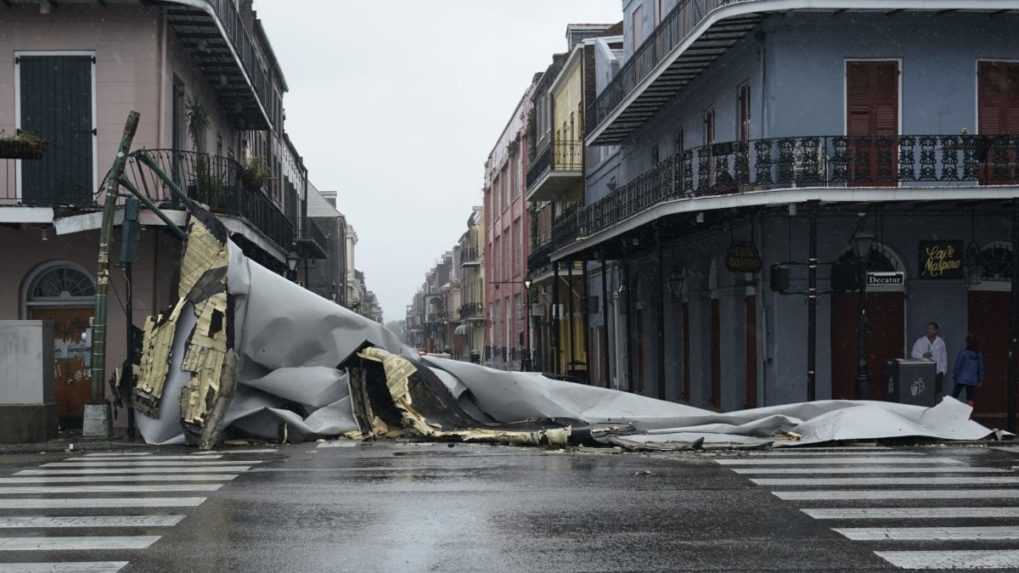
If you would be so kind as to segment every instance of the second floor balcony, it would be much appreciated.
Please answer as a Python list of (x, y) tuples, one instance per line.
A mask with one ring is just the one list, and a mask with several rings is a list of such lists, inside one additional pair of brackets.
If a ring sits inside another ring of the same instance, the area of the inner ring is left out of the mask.
[[(285, 253), (297, 243), (297, 209), (287, 209), (268, 195), (269, 180), (261, 174), (252, 172), (232, 158), (178, 150), (141, 150), (145, 155), (157, 163), (164, 172), (175, 181), (187, 197), (204, 205), (213, 213), (242, 221), (256, 232), (272, 241), (279, 250)], [(180, 201), (156, 176), (133, 157), (128, 163), (125, 174), (135, 187), (161, 208), (182, 209)], [(299, 197), (282, 197), (284, 204), (298, 202)], [(325, 242), (319, 231), (317, 241)], [(293, 214), (288, 218), (287, 211)], [(314, 232), (306, 229), (309, 235)]]
[(583, 181), (584, 159), (584, 144), (579, 139), (553, 138), (554, 139), (540, 150), (529, 167), (527, 178), (527, 191), (526, 200), (531, 201), (552, 201), (564, 192), (577, 187)]
[(484, 320), (484, 308), (482, 304), (477, 302), (468, 302), (461, 306), (460, 311), (460, 316), (462, 320)]
[(654, 219), (653, 210), (660, 206), (681, 204), (693, 211), (738, 207), (761, 206), (807, 200), (854, 202), (892, 200), (958, 200), (1005, 197), (1019, 193), (1019, 134), (995, 136), (959, 135), (912, 135), (867, 137), (823, 136), (790, 137), (715, 144), (699, 147), (668, 157), (653, 168), (638, 175), (607, 196), (556, 220), (548, 249), (558, 252), (580, 240), (591, 239), (626, 225), (638, 226)]

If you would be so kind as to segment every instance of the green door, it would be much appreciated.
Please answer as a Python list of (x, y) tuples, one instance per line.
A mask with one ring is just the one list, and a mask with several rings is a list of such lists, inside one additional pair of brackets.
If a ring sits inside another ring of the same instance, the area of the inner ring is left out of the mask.
[(79, 206), (92, 204), (94, 191), (93, 160), (93, 58), (89, 56), (47, 56), (19, 56), (16, 60), (20, 78), (20, 129), (43, 137), (47, 142), (47, 149), (40, 160), (21, 160), (21, 196), (23, 204), (48, 206), (59, 205)]

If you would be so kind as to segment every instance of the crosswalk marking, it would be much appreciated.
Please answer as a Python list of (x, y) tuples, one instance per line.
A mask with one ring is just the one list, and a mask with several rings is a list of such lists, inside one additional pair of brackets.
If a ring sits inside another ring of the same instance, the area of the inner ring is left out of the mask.
[(0, 573), (116, 573), (129, 563), (123, 560), (122, 562), (95, 562), (31, 563), (0, 563)]
[(864, 541), (982, 541), (1019, 540), (1019, 528), (1012, 526), (988, 526), (986, 527), (909, 527), (887, 528), (834, 528), (833, 530), (851, 540)]
[(47, 551), (70, 550), (80, 551), (93, 550), (122, 550), (145, 549), (157, 541), (160, 536), (68, 536), (64, 537), (42, 536), (25, 536), (0, 538), (0, 551)]
[(173, 527), (186, 517), (182, 515), (110, 515), (106, 516), (14, 516), (0, 517), (0, 529), (31, 528), (136, 528), (161, 527)]
[(802, 458), (756, 458), (716, 459), (717, 464), (728, 466), (773, 465), (815, 465), (864, 464), (868, 465), (883, 464), (945, 464), (960, 465), (964, 463), (954, 459), (943, 457), (910, 456), (884, 457), (848, 457), (828, 456), (830, 457)]
[(206, 499), (205, 497), (157, 497), (135, 498), (117, 497), (113, 498), (10, 498), (6, 499), (0, 498), (0, 509), (86, 509), (109, 508), (159, 508), (196, 507), (202, 504)]
[(958, 485), (962, 486), (995, 484), (999, 485), (1008, 484), (1019, 484), (1019, 476), (961, 476), (941, 477), (919, 476), (917, 477), (860, 477), (836, 478), (754, 478), (749, 481), (762, 486), (877, 486), (886, 485), (890, 486), (899, 485)]
[(749, 457), (782, 457), (786, 456), (791, 457), (838, 457), (842, 456), (851, 457), (855, 456), (880, 457), (886, 456), (895, 457), (928, 457), (927, 454), (919, 452), (901, 452), (890, 449), (883, 450), (859, 450), (837, 451), (807, 451), (797, 450), (762, 452), (748, 452), (742, 455)]
[(93, 485), (57, 486), (22, 486), (0, 487), (0, 495), (31, 494), (57, 494), (80, 493), (148, 493), (171, 492), (209, 492), (216, 491), (221, 488), (223, 484), (174, 484), (172, 485)]
[(129, 467), (99, 468), (67, 469), (28, 469), (15, 472), (14, 476), (51, 476), (74, 475), (78, 476), (101, 475), (136, 475), (155, 474), (162, 475), (171, 472), (175, 474), (197, 474), (236, 473), (248, 471), (252, 466), (247, 465), (243, 466), (229, 465), (231, 466), (211, 466), (168, 468), (144, 468)]
[(0, 485), (11, 484), (73, 483), (106, 483), (129, 482), (190, 482), (229, 481), (235, 479), (238, 474), (190, 474), (178, 475), (165, 473), (152, 475), (76, 476), (48, 476), (0, 478)]
[(257, 464), (261, 462), (252, 460), (244, 461), (206, 461), (202, 459), (189, 459), (187, 464), (174, 461), (100, 461), (84, 460), (77, 462), (52, 462), (40, 465), (42, 467), (51, 468), (106, 468), (129, 467), (162, 467), (166, 468), (187, 467), (220, 467)]
[(734, 467), (729, 469), (734, 472), (740, 474), (765, 475), (811, 475), (828, 474), (832, 475), (845, 474), (930, 474), (953, 473), (957, 474), (1010, 473), (1007, 469), (998, 468), (959, 466), (930, 466), (916, 467), (894, 466), (877, 466), (837, 467), (803, 467), (787, 468), (765, 467)]
[[(134, 461), (131, 457), (119, 456), (97, 456), (93, 457), (85, 456), (83, 457), (76, 457), (66, 458), (62, 461), (66, 462), (87, 463), (101, 461), (124, 462)], [(155, 455), (140, 457), (139, 461), (194, 461), (196, 458), (190, 455), (185, 456), (163, 455), (165, 456)], [(200, 459), (219, 459), (223, 457), (222, 455), (210, 455)]]
[(936, 519), (989, 518), (1019, 518), (1019, 506), (1015, 507), (922, 507), (900, 508), (813, 508), (801, 509), (802, 512), (815, 519), (821, 520), (880, 519)]
[(923, 551), (876, 551), (875, 554), (896, 567), (904, 569), (1010, 569), (1019, 568), (1019, 550), (995, 550)]
[(973, 490), (960, 489), (956, 490), (822, 490), (800, 491), (772, 491), (774, 495), (780, 499), (787, 500), (813, 501), (836, 500), (890, 500), (923, 499), (1015, 499), (1019, 498), (1019, 489), (979, 489)]
[(84, 454), (84, 457), (140, 457), (151, 456), (152, 452), (96, 452), (94, 453), (90, 453)]
[(268, 448), (263, 449), (245, 449), (204, 451), (191, 454), (191, 456), (214, 456), (238, 454), (244, 454), (242, 455), (253, 454), (278, 453), (278, 449)]

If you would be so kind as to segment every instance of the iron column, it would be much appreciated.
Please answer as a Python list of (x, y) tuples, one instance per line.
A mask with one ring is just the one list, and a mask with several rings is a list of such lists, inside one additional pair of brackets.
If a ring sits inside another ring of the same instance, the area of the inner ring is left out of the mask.
[(814, 201), (810, 206), (809, 213), (809, 243), (808, 266), (808, 313), (807, 368), (807, 401), (812, 401), (816, 399), (816, 354), (817, 306), (817, 271), (818, 265), (817, 242), (817, 205)]

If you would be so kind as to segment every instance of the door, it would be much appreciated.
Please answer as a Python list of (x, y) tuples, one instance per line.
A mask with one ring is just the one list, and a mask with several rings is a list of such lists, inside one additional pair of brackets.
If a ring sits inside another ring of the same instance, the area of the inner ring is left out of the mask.
[(711, 346), (710, 350), (711, 370), (711, 405), (717, 409), (721, 409), (721, 337), (720, 302), (716, 297), (711, 300)]
[(896, 61), (857, 62), (846, 63), (846, 117), (849, 186), (895, 186), (897, 181), (897, 146), (899, 107), (899, 65)]
[[(983, 385), (978, 391), (973, 417), (982, 423), (991, 427), (1004, 427), (1006, 422), (1007, 402), (1008, 333), (1008, 313), (1002, 311), (1010, 306), (1010, 296), (1008, 292), (986, 292), (970, 291), (968, 298), (968, 322), (969, 332), (976, 336), (981, 350), (984, 356), (985, 376)], [(946, 380), (946, 394), (951, 390), (951, 385)]]
[[(867, 295), (866, 306), (868, 321), (866, 332), (867, 361), (871, 380), (870, 399), (884, 399), (886, 394), (883, 376), (885, 362), (904, 356), (904, 313), (905, 301), (903, 293), (873, 293)], [(859, 294), (840, 294), (832, 296), (831, 336), (832, 399), (856, 399), (855, 383), (857, 366), (857, 334), (859, 311), (858, 304)]]
[(745, 409), (757, 407), (757, 323), (756, 296), (746, 296), (745, 301), (745, 329), (744, 333), (745, 353)]
[(93, 308), (74, 308), (41, 307), (30, 309), (28, 315), (30, 320), (48, 320), (54, 323), (54, 385), (57, 414), (63, 427), (80, 427), (84, 406), (90, 399), (91, 380), (90, 363), (91, 349), (90, 322), (94, 314)]
[(1017, 159), (1016, 140), (1012, 136), (1019, 133), (1019, 63), (995, 62), (980, 62), (978, 69), (978, 96), (979, 128), (980, 139), (976, 151), (977, 159), (981, 165), (981, 182), (985, 184), (1011, 184), (1017, 181)]
[(690, 393), (691, 377), (690, 360), (691, 356), (690, 349), (690, 334), (689, 303), (684, 301), (682, 305), (682, 326), (682, 345), (681, 349), (682, 355), (682, 384), (681, 399), (686, 402), (690, 402)]
[(21, 55), (16, 58), (19, 80), (20, 130), (40, 136), (47, 141), (47, 149), (40, 160), (21, 160), (21, 195), (23, 203), (31, 205), (87, 205), (93, 202), (94, 181), (93, 168), (93, 138), (95, 133), (93, 118), (93, 58), (89, 56), (31, 56)]

